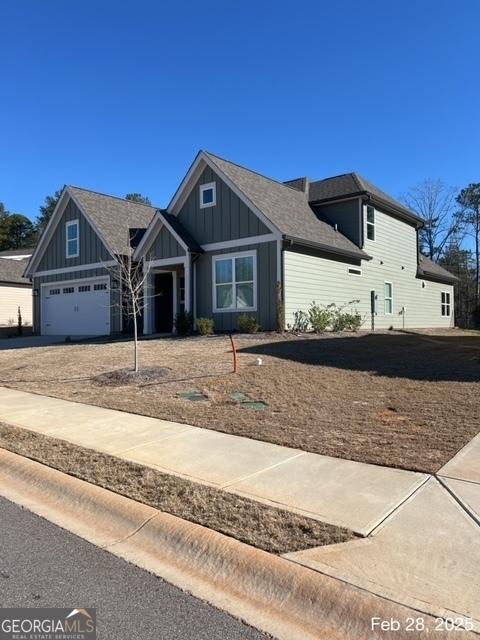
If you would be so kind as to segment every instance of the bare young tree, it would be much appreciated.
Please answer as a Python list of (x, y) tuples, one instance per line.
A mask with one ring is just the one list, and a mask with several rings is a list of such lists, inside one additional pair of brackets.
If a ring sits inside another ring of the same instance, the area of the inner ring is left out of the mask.
[(461, 231), (461, 220), (456, 213), (456, 188), (448, 186), (440, 180), (429, 179), (420, 183), (401, 196), (401, 200), (424, 221), (424, 226), (420, 231), (420, 239), (423, 252), (433, 260), (437, 260), (442, 256), (453, 236), (457, 237)]
[(468, 233), (473, 237), (474, 241), (475, 269), (475, 295), (477, 306), (480, 302), (480, 183), (470, 183), (466, 188), (462, 189), (457, 198), (457, 202), (462, 208), (460, 214), (467, 228)]
[(132, 319), (133, 329), (134, 357), (134, 370), (136, 374), (139, 370), (138, 331), (138, 323), (143, 310), (147, 307), (149, 301), (152, 296), (150, 291), (149, 282), (149, 276), (150, 270), (147, 263), (145, 265), (140, 262), (133, 262), (131, 252), (129, 255), (120, 257), (116, 266), (110, 266), (106, 267), (119, 292), (119, 299), (111, 305), (117, 308), (123, 316)]

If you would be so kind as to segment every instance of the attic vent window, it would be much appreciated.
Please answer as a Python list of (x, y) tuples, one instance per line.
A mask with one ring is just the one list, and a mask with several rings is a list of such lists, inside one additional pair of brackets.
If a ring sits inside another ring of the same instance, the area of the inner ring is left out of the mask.
[(361, 269), (357, 268), (349, 267), (348, 269), (348, 273), (352, 275), (361, 276), (362, 274), (362, 273)]
[(216, 182), (205, 184), (200, 186), (200, 209), (215, 206), (216, 202)]
[(66, 223), (66, 258), (74, 258), (79, 256), (79, 220), (74, 220)]
[(373, 206), (367, 205), (367, 218), (366, 222), (367, 232), (367, 238), (370, 240), (375, 241), (375, 210)]

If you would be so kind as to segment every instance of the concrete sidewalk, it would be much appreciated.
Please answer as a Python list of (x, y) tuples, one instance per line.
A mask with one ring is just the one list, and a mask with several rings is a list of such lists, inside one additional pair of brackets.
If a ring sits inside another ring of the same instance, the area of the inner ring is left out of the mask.
[(346, 527), (362, 535), (366, 536), (428, 480), (428, 475), (328, 457), (205, 429), (92, 406), (0, 387), (0, 421), (42, 433), (173, 474), (178, 475), (326, 522)]

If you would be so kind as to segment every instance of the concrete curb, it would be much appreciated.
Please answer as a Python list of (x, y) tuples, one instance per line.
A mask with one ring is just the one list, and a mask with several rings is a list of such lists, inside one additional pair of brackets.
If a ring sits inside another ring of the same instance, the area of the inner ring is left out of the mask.
[[(430, 633), (415, 632), (415, 638), (453, 638), (459, 635), (455, 632), (434, 632), (434, 617), (395, 603), (284, 559), (259, 550), (201, 526), (180, 519), (60, 472), (0, 448), (0, 495), (18, 504), (93, 543), (161, 577), (200, 598), (283, 640), (336, 640), (386, 638), (412, 638), (411, 631), (371, 631), (371, 617), (399, 620), (404, 627), (407, 618), (422, 618), (430, 623)], [(462, 638), (479, 637), (463, 631)]]

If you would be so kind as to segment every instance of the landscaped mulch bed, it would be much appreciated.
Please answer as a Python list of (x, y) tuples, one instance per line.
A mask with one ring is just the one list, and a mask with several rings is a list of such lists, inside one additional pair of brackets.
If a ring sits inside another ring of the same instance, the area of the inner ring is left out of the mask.
[(342, 542), (355, 538), (354, 534), (349, 530), (303, 517), (210, 487), (152, 469), (58, 439), (0, 423), (0, 447), (30, 458), (59, 470), (179, 517), (202, 525), (269, 552), (280, 554), (318, 546)]

